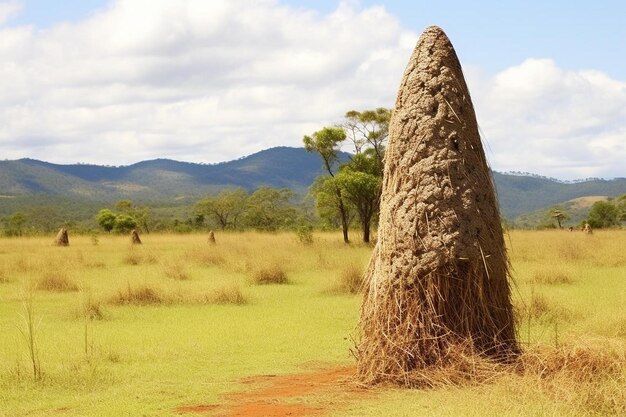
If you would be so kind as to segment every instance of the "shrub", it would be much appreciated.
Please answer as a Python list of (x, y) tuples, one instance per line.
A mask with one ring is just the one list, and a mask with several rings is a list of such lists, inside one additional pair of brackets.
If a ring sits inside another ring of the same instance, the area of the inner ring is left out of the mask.
[(289, 281), (286, 272), (277, 264), (273, 264), (273, 265), (256, 270), (253, 274), (252, 279), (253, 283), (261, 285), (270, 284), (287, 284)]

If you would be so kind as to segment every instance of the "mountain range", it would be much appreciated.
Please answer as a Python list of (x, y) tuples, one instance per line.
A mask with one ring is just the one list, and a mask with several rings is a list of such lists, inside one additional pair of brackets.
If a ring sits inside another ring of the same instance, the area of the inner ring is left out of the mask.
[[(80, 201), (87, 203), (105, 203), (123, 199), (130, 199), (137, 203), (157, 202), (169, 205), (179, 205), (190, 204), (202, 197), (228, 187), (242, 187), (251, 191), (261, 186), (287, 187), (304, 196), (316, 177), (323, 173), (320, 157), (301, 148), (275, 147), (232, 161), (215, 164), (203, 164), (183, 162), (166, 159), (156, 159), (118, 167), (82, 164), (62, 165), (31, 159), (10, 160), (0, 161), (0, 214), (5, 214), (13, 206), (12, 202), (35, 198), (47, 198), (55, 200)], [(502, 214), (508, 219), (581, 197), (592, 196), (618, 196), (626, 193), (626, 178), (618, 178), (609, 180), (595, 179), (569, 183), (542, 177), (493, 172)], [(341, 154), (342, 159), (347, 159), (349, 154)]]

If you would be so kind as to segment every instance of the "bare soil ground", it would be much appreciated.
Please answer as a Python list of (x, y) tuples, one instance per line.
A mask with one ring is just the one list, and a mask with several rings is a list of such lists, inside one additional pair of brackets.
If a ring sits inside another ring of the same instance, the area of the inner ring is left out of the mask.
[(239, 381), (242, 390), (227, 394), (222, 398), (222, 402), (218, 404), (201, 404), (180, 406), (175, 410), (180, 414), (194, 414), (229, 417), (287, 417), (320, 416), (331, 408), (335, 409), (370, 394), (370, 391), (359, 386), (354, 377), (356, 371), (354, 367), (338, 367), (330, 368), (326, 367), (298, 374), (280, 375), (264, 375), (245, 378)]

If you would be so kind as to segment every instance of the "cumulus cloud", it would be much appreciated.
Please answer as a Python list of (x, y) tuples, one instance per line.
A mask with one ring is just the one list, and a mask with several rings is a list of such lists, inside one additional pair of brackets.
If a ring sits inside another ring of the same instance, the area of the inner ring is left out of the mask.
[(626, 82), (614, 80), (602, 72), (591, 70), (562, 70), (551, 59), (528, 59), (519, 65), (509, 68), (486, 80), (476, 80), (475, 98), (479, 121), (490, 149), (490, 156), (495, 169), (502, 170), (522, 170), (560, 178), (612, 177), (625, 175), (623, 162), (626, 157)]
[(390, 104), (405, 61), (416, 39), (414, 34), (403, 29), (396, 18), (379, 7), (361, 8), (344, 2), (328, 15), (287, 7), (275, 1), (119, 0), (84, 21), (74, 24), (62, 24), (42, 32), (30, 27), (3, 28), (0, 32), (0, 59), (9, 64), (0, 67), (0, 77), (11, 82), (0, 93), (0, 143), (5, 157), (33, 156), (61, 162), (82, 161), (120, 164), (161, 156), (186, 160), (212, 162), (236, 157), (276, 145), (300, 145), (302, 136), (339, 119), (345, 111)]
[(0, 2), (0, 26), (1, 26), (11, 19), (19, 14), (22, 9), (22, 4), (16, 0), (11, 1)]
[[(0, 147), (3, 158), (33, 157), (60, 163), (81, 162), (124, 164), (159, 157), (201, 162), (219, 162), (278, 145), (300, 146), (302, 136), (341, 119), (346, 110), (392, 106), (402, 73), (418, 37), (382, 7), (361, 7), (355, 2), (343, 2), (330, 14), (286, 6), (277, 0), (117, 0), (81, 21), (40, 29), (30, 26), (0, 25), (0, 76), (4, 83), (0, 93)], [(480, 76), (478, 71), (467, 71), (481, 126), (490, 146), (489, 158), (494, 169), (531, 171), (563, 178), (595, 175), (606, 176), (623, 175), (620, 161), (626, 157), (624, 146), (626, 95), (624, 84), (596, 71), (564, 71), (550, 60), (530, 60), (493, 76)], [(0, 23), (4, 5), (20, 3), (0, 3)]]

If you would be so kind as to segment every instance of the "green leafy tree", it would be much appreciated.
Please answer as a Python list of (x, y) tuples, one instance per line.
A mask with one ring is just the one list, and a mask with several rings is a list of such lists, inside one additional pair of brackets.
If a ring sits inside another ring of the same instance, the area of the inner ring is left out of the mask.
[(373, 218), (377, 215), (381, 184), (381, 177), (364, 172), (347, 169), (343, 169), (335, 178), (346, 199), (354, 206), (357, 211), (363, 235), (363, 242), (370, 243), (370, 231)]
[(587, 220), (591, 227), (596, 228), (606, 228), (615, 226), (619, 224), (618, 217), (618, 208), (610, 202), (604, 201), (596, 201), (591, 208)]
[(626, 221), (626, 194), (624, 194), (616, 199), (615, 204), (618, 211), (618, 219), (621, 223)]
[(135, 220), (136, 226), (142, 229), (145, 233), (150, 233), (152, 220), (152, 212), (149, 207), (143, 207), (135, 206), (131, 200), (118, 200), (115, 205), (115, 209), (131, 217)]
[(136, 228), (137, 228), (137, 223), (135, 219), (131, 216), (127, 214), (122, 213), (117, 215), (115, 219), (113, 230), (118, 233), (127, 233)]
[[(303, 141), (305, 149), (309, 152), (315, 152), (319, 154), (322, 160), (324, 168), (330, 177), (334, 177), (338, 167), (339, 157), (338, 158), (340, 145), (346, 138), (346, 134), (343, 128), (337, 127), (324, 127), (323, 129), (314, 133), (310, 136), (304, 136)], [(342, 229), (344, 243), (349, 243), (349, 211), (344, 201), (340, 187), (333, 181), (328, 181), (325, 184), (324, 190), (333, 194), (332, 198), (325, 198), (325, 202), (329, 203), (331, 202), (336, 205), (336, 212), (339, 217)]]
[(24, 227), (26, 223), (26, 216), (21, 212), (15, 212), (5, 220), (5, 234), (8, 236), (23, 236)]
[(128, 200), (118, 200), (115, 205), (115, 209), (123, 212), (130, 213), (133, 209), (134, 207), (132, 201)]
[(222, 230), (229, 228), (233, 229), (237, 229), (241, 215), (245, 212), (248, 195), (244, 189), (240, 188), (234, 189), (225, 189), (216, 196), (210, 196), (203, 199), (196, 203), (194, 210), (196, 216), (201, 215), (204, 223), (204, 218), (208, 218), (216, 222)]
[(270, 187), (261, 187), (254, 192), (248, 199), (245, 215), (245, 222), (247, 226), (260, 230), (273, 231), (292, 227), (296, 222), (298, 213), (291, 201), (295, 194), (290, 190), (286, 188), (278, 189)]
[(117, 215), (109, 209), (101, 209), (98, 213), (96, 217), (97, 222), (100, 227), (107, 232), (111, 232), (115, 225)]

